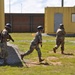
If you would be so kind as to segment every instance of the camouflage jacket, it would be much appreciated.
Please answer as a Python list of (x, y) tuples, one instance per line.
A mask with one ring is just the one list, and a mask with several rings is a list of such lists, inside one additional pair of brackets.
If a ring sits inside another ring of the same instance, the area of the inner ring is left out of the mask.
[(37, 32), (34, 38), (31, 42), (34, 44), (37, 44), (42, 43), (42, 34), (39, 32)]

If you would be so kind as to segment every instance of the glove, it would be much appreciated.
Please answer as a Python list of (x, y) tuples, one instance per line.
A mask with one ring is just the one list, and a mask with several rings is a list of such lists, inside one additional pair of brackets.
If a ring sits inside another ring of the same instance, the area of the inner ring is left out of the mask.
[(13, 38), (12, 41), (13, 42), (14, 42)]
[(40, 42), (40, 46), (42, 47), (42, 42)]
[(42, 43), (41, 46), (42, 48)]

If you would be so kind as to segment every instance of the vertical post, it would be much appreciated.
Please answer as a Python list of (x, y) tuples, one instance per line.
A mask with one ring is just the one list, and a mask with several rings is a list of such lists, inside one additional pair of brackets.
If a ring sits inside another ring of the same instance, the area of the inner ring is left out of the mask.
[(11, 6), (10, 2), (11, 4), (10, 0), (9, 1), (9, 24), (11, 21), (11, 17), (10, 16), (11, 10)]
[(10, 7), (11, 9), (10, 4), (10, 0), (9, 1), (9, 13), (11, 12), (10, 9), (11, 11)]
[[(9, 0), (9, 22), (11, 25), (12, 27), (12, 19), (11, 8), (11, 0)], [(11, 32), (13, 29), (14, 28), (11, 28)]]
[(21, 4), (21, 14), (22, 12), (22, 2)]
[(5, 22), (4, 16), (5, 18), (4, 13), (4, 0), (0, 0), (0, 31), (4, 28)]
[(64, 5), (64, 0), (62, 0), (61, 5), (62, 3), (62, 8)]

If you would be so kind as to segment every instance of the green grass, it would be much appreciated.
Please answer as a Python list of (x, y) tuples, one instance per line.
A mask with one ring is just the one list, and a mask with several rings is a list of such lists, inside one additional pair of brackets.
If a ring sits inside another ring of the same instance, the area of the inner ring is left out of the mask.
[[(51, 36), (43, 36), (43, 47), (41, 49), (42, 53), (42, 57), (50, 64), (48, 65), (43, 65), (43, 64), (35, 66), (32, 66), (28, 68), (24, 67), (8, 66), (9, 65), (5, 66), (1, 66), (0, 69), (0, 75), (75, 75), (75, 41), (75, 37), (65, 37), (65, 53), (73, 53), (74, 55), (63, 55), (62, 56), (61, 51), (59, 47), (56, 54), (54, 53), (53, 53), (52, 49), (55, 45), (55, 37)], [(28, 50), (30, 45), (31, 40), (35, 37), (32, 36), (32, 33), (11, 33), (11, 34), (15, 41), (14, 44), (13, 42), (9, 42), (18, 46), (21, 52), (24, 52)], [(23, 58), (25, 59), (34, 61), (38, 61), (37, 53), (35, 49), (34, 52), (29, 55)], [(58, 62), (61, 64), (51, 64), (54, 63), (58, 63)], [(46, 59), (49, 58), (53, 58), (49, 60)]]

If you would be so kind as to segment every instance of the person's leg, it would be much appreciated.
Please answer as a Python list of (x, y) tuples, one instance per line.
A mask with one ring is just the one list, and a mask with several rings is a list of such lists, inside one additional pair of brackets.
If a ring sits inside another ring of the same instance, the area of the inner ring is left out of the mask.
[(45, 60), (41, 58), (42, 56), (40, 48), (37, 46), (36, 49), (38, 54), (39, 62), (43, 62), (41, 61)]
[(62, 41), (61, 46), (61, 54), (64, 54), (64, 41)]
[(53, 49), (54, 53), (56, 53), (56, 49), (58, 49), (59, 45), (60, 47), (61, 42), (58, 38), (56, 41), (56, 44), (54, 48)]
[(3, 43), (3, 45), (1, 49), (3, 49), (1, 51), (1, 55), (4, 60), (4, 63), (6, 66), (7, 62), (8, 53), (7, 50), (7, 44), (5, 43)]
[(31, 53), (32, 53), (35, 47), (34, 46), (30, 46), (30, 49), (23, 54), (21, 54), (21, 58), (23, 61), (23, 57), (30, 54)]

